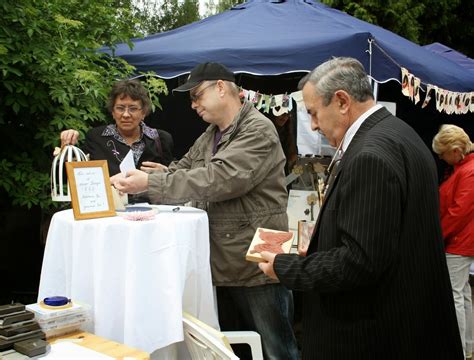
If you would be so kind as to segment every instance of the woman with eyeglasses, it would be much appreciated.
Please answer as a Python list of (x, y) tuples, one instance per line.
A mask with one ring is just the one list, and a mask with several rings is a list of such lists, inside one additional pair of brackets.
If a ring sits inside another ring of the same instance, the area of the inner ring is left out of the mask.
[[(110, 177), (120, 172), (119, 165), (128, 152), (132, 150), (136, 168), (147, 171), (167, 166), (173, 159), (172, 151), (173, 147), (173, 140), (171, 135), (165, 131), (148, 127), (144, 122), (144, 118), (150, 113), (151, 103), (147, 91), (138, 80), (126, 80), (116, 82), (113, 86), (108, 99), (107, 107), (116, 123), (92, 128), (86, 135), (85, 142), (80, 148), (90, 156), (90, 160), (107, 160)], [(62, 146), (69, 144), (74, 145), (78, 142), (79, 132), (73, 129), (62, 131), (60, 136)]]
[(473, 333), (472, 302), (471, 288), (469, 282), (469, 269), (474, 260), (474, 146), (469, 137), (463, 129), (455, 125), (444, 124), (434, 138), (432, 144), (433, 151), (451, 167), (452, 171), (443, 181), (440, 186), (440, 216), (448, 268), (450, 276), (458, 323), (463, 347), (466, 358), (472, 358), (473, 344), (474, 340)]

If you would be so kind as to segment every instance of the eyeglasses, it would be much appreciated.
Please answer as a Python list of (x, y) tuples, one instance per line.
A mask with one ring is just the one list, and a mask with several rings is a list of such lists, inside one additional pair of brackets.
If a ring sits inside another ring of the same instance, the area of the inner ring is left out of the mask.
[(190, 94), (190, 98), (192, 102), (197, 102), (204, 93), (206, 89), (210, 88), (210, 87), (215, 85), (217, 83), (215, 82), (211, 82), (211, 83), (203, 88), (198, 92), (194, 94)]
[(126, 112), (124, 111), (128, 111), (129, 114), (133, 115), (137, 113), (142, 109), (142, 108), (135, 106), (129, 106), (131, 107), (125, 106), (116, 106), (113, 108), (115, 112), (122, 114)]

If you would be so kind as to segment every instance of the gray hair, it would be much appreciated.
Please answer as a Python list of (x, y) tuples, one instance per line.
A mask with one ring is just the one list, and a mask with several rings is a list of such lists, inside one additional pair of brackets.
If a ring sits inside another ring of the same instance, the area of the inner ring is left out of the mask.
[(326, 106), (330, 103), (336, 91), (341, 90), (345, 91), (358, 102), (364, 102), (373, 98), (372, 89), (367, 75), (362, 64), (357, 60), (353, 58), (343, 57), (334, 58), (318, 66), (310, 73), (301, 79), (298, 85), (300, 89), (308, 82), (314, 85), (317, 92), (323, 99), (323, 105)]
[(228, 81), (224, 80), (224, 84), (225, 83), (228, 85), (230, 92), (233, 96), (239, 96), (240, 90), (240, 89), (235, 82)]

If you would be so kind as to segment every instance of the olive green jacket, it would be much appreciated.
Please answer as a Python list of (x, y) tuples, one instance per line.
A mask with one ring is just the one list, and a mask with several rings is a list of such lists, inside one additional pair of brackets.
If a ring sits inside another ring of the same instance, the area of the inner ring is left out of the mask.
[(288, 230), (288, 221), (286, 213), (287, 201), (287, 193), (284, 182), (284, 173), (285, 157), (280, 145), (277, 132), (272, 122), (255, 109), (251, 103), (244, 103), (240, 111), (220, 140), (216, 154), (212, 157), (212, 150), (216, 126), (211, 124), (179, 162), (170, 164), (168, 173), (153, 173), (149, 175), (149, 194), (152, 202), (173, 203), (192, 201), (193, 206), (207, 210), (210, 224), (211, 264), (214, 286), (254, 286), (274, 282), (260, 271), (256, 263), (245, 261), (245, 255), (257, 228), (261, 227), (279, 230)]

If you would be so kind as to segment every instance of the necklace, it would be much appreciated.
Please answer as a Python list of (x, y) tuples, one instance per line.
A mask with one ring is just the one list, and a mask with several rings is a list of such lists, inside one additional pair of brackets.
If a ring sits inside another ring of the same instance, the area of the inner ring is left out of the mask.
[(135, 137), (130, 140), (128, 139), (124, 139), (125, 141), (128, 145), (132, 145), (134, 143), (138, 140), (139, 140), (139, 137)]

